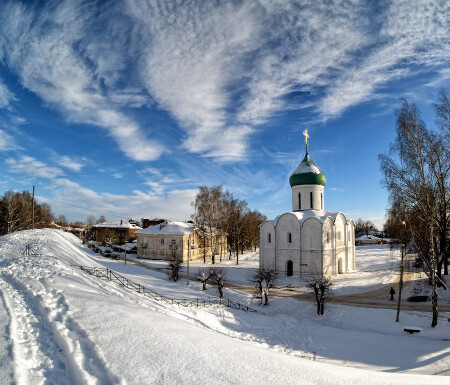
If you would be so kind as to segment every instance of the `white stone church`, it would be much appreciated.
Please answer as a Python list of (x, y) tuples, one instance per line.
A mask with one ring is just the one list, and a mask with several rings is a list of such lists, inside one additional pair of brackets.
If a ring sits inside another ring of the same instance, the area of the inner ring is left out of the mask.
[(355, 269), (355, 247), (354, 224), (352, 220), (347, 219), (342, 212), (329, 212), (324, 210), (324, 188), (326, 181), (325, 176), (309, 156), (307, 140), (308, 136), (306, 129), (304, 133), (306, 140), (306, 154), (303, 160), (291, 175), (289, 180), (292, 190), (292, 210), (262, 224), (260, 228), (260, 268), (275, 269), (289, 276), (295, 275), (299, 276), (316, 275), (326, 277), (344, 273)]

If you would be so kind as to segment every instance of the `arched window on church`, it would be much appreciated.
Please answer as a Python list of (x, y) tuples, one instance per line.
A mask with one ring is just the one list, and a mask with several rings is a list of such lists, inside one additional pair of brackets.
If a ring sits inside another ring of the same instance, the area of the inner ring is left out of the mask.
[(328, 231), (326, 235), (327, 235), (327, 243), (331, 242), (330, 241), (330, 235)]
[(338, 238), (337, 236), (338, 240), (341, 240), (341, 233), (339, 230), (338, 234)]
[(271, 233), (268, 233), (268, 238), (267, 236), (268, 242), (269, 243), (271, 243)]
[(287, 242), (289, 243), (292, 243), (292, 235), (289, 231), (287, 238)]
[(310, 192), (310, 206), (312, 210), (313, 208), (313, 194), (314, 193)]
[(323, 210), (324, 209), (323, 200), (323, 193), (321, 193), (321, 209)]
[(298, 193), (298, 202), (299, 210), (301, 210), (301, 193)]

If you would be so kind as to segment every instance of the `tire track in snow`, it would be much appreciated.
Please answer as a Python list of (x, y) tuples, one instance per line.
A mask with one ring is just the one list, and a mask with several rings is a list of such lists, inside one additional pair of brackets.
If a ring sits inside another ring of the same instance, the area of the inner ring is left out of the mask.
[(15, 376), (18, 385), (39, 384), (96, 384), (101, 385), (120, 383), (119, 379), (108, 371), (105, 363), (98, 355), (94, 344), (89, 338), (87, 334), (68, 314), (68, 306), (62, 294), (56, 292), (53, 288), (49, 293), (42, 289), (36, 296), (23, 284), (10, 275), (2, 273), (3, 281), (0, 286), (5, 294), (11, 316), (11, 335), (14, 341), (13, 346), (15, 366)]

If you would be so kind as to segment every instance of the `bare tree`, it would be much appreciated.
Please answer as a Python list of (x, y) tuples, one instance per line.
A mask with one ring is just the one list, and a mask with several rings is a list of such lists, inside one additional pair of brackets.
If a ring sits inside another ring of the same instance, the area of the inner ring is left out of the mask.
[(175, 283), (179, 278), (179, 271), (180, 271), (183, 264), (182, 263), (180, 260), (176, 260), (169, 263), (170, 274), (169, 276)]
[(261, 268), (249, 274), (248, 278), (250, 282), (254, 284), (257, 289), (261, 299), (261, 304), (264, 297), (264, 305), (268, 305), (269, 295), (269, 290), (276, 285), (277, 281), (281, 275), (273, 269), (267, 268)]
[[(429, 276), (431, 282), (433, 311), (432, 326), (436, 326), (438, 318), (437, 306), (438, 302), (436, 287), (438, 282), (446, 287), (440, 278), (442, 266), (446, 257), (448, 242), (446, 235), (449, 218), (448, 188), (449, 188), (450, 150), (446, 144), (446, 133), (445, 128), (440, 134), (428, 130), (420, 117), (420, 112), (415, 104), (403, 99), (401, 108), (397, 111), (396, 138), (390, 149), (391, 156), (383, 155), (379, 156), (384, 177), (383, 185), (389, 190), (391, 202), (401, 201), (404, 206), (404, 211), (408, 213), (408, 223), (419, 253), (423, 261), (424, 272)], [(439, 108), (437, 112), (439, 118)]]
[[(26, 191), (19, 193), (20, 192), (7, 191), (0, 200), (0, 235), (17, 231), (31, 228), (33, 219), (32, 198), (31, 194)], [(41, 228), (48, 227), (54, 219), (54, 216), (49, 205), (45, 203), (39, 204), (35, 202), (35, 228)]]
[(94, 214), (90, 214), (86, 219), (86, 225), (90, 225), (91, 226), (95, 224), (96, 224), (96, 218)]
[(219, 291), (219, 297), (222, 298), (223, 296), (223, 289), (224, 285), (226, 282), (226, 273), (224, 269), (216, 267), (210, 269), (210, 280), (211, 280), (216, 283), (218, 291)]
[(104, 215), (101, 215), (99, 219), (97, 220), (97, 224), (104, 223), (106, 222), (106, 219)]
[(206, 292), (207, 282), (210, 278), (210, 269), (206, 268), (203, 268), (198, 270), (198, 274), (196, 278), (201, 282), (202, 282), (202, 290)]
[(62, 215), (59, 215), (58, 218), (58, 222), (60, 226), (65, 227), (63, 226), (68, 226), (68, 222), (65, 216), (65, 215), (60, 214)]
[(316, 276), (306, 279), (307, 286), (312, 289), (313, 293), (314, 293), (317, 306), (317, 315), (323, 315), (324, 313), (325, 301), (328, 296), (331, 292), (331, 288), (332, 284), (331, 278), (325, 277)]
[[(215, 256), (217, 253), (217, 236), (221, 234), (220, 226), (223, 224), (225, 212), (224, 199), (224, 193), (222, 190), (222, 186), (217, 186), (211, 187), (201, 186), (193, 204), (195, 211), (193, 218), (203, 238), (204, 246), (206, 246), (206, 238), (209, 239), (211, 254), (211, 260), (214, 265), (215, 261)], [(206, 262), (206, 253), (204, 250), (204, 262)]]
[(377, 231), (377, 229), (373, 223), (374, 222), (368, 221), (363, 221), (360, 217), (355, 223), (355, 236), (358, 237), (362, 235), (369, 235), (370, 231)]

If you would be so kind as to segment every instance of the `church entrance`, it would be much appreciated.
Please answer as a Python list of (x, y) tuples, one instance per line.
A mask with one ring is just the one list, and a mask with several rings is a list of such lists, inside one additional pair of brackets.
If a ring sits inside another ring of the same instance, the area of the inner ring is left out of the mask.
[(287, 276), (293, 276), (293, 262), (290, 260), (288, 260), (287, 263)]
[(342, 258), (339, 258), (338, 261), (338, 273), (341, 274), (343, 273), (342, 260)]

